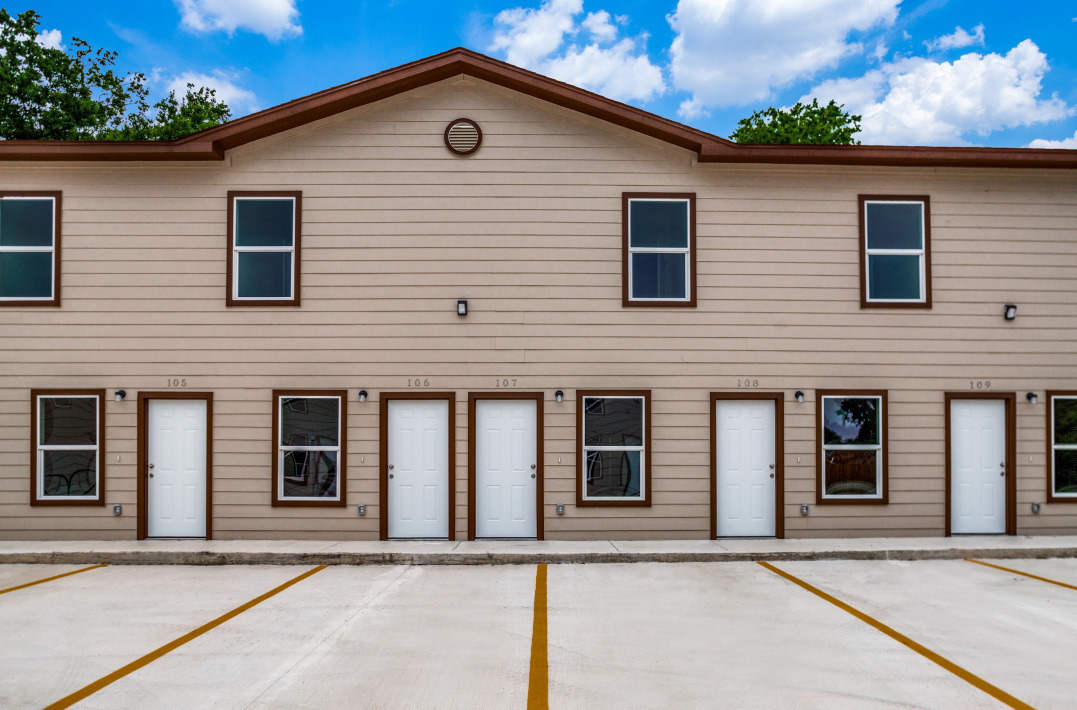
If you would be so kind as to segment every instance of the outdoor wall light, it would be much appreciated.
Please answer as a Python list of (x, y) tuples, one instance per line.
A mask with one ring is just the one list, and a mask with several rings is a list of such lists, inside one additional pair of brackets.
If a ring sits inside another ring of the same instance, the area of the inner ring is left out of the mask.
[(800, 515), (805, 516), (809, 515), (809, 506), (806, 504), (802, 504), (800, 507)]
[(558, 516), (566, 514), (565, 513), (565, 504), (557, 504), (556, 508), (556, 512)]
[(121, 389), (116, 391), (114, 397), (117, 403), (121, 402), (126, 396), (126, 391)]
[(1033, 502), (1031, 505), (1031, 509), (1033, 514), (1039, 514), (1041, 509), (1041, 504), (1038, 502)]
[(460, 316), (466, 316), (468, 311), (467, 300), (457, 300), (457, 314)]
[(358, 507), (358, 515), (361, 516), (365, 516), (367, 511), (366, 509), (366, 505), (364, 504), (359, 504)]
[(1038, 401), (1038, 396), (1033, 392), (1029, 392), (1025, 395), (1030, 404), (1035, 405)]
[(113, 515), (118, 516), (122, 515), (122, 505), (118, 504), (114, 504), (112, 509)]
[(1013, 304), (1008, 304), (1004, 306), (1004, 316), (1005, 320), (1015, 320), (1016, 316), (1017, 306)]
[(368, 396), (368, 392), (365, 389), (359, 390), (358, 399), (359, 402), (365, 402)]
[(554, 395), (557, 403), (561, 403), (563, 400), (564, 394), (563, 390), (558, 389), (555, 393)]
[(795, 398), (798, 403), (803, 403), (805, 398), (805, 393), (799, 390), (794, 393)]

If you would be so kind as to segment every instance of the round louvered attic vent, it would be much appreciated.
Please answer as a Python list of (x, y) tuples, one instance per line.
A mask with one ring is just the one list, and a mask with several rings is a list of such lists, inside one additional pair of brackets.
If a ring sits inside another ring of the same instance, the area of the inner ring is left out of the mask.
[(461, 156), (469, 155), (477, 151), (482, 141), (482, 133), (477, 123), (469, 119), (461, 118), (450, 122), (445, 131), (445, 142), (450, 151)]

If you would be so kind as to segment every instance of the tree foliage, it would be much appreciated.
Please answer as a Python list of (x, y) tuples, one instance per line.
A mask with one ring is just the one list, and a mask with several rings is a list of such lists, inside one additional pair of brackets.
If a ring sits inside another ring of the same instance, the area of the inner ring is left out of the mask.
[(863, 117), (843, 112), (843, 107), (832, 100), (823, 108), (814, 98), (810, 104), (798, 103), (789, 110), (770, 108), (753, 113), (749, 118), (742, 119), (730, 139), (740, 143), (765, 144), (821, 144), (844, 145), (860, 144), (853, 137), (861, 128), (860, 122)]
[(0, 8), (0, 139), (63, 140), (169, 140), (217, 125), (230, 118), (230, 110), (225, 103), (217, 101), (214, 90), (188, 84), (185, 96), (178, 100), (174, 91), (150, 107), (145, 75), (140, 73), (120, 75), (113, 69), (118, 53), (92, 47), (79, 38), (71, 38), (68, 51), (44, 46), (38, 41), (39, 15), (30, 9), (15, 16)]

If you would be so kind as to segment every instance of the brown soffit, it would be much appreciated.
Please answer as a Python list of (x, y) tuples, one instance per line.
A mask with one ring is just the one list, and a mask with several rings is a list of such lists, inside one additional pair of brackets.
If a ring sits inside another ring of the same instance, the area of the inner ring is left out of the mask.
[(117, 142), (0, 140), (0, 160), (85, 160), (108, 161), (149, 160), (186, 161), (224, 160), (225, 151), (348, 110), (459, 75), (478, 78), (629, 129), (697, 153), (700, 162), (743, 163), (1030, 168), (1077, 169), (1077, 150), (943, 147), (762, 145), (739, 144), (463, 48), (457, 48), (306, 96), (173, 141)]

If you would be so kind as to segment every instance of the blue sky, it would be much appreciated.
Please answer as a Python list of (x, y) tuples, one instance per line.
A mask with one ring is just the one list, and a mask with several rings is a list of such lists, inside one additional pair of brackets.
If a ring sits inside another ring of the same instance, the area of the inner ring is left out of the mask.
[(864, 117), (861, 142), (889, 144), (1023, 146), (1077, 148), (1077, 0), (1029, 0), (1023, 3), (958, 0), (516, 0), (346, 2), (338, 0), (114, 0), (106, 3), (55, 0), (4, 6), (12, 14), (32, 8), (42, 16), (40, 42), (65, 46), (73, 36), (119, 53), (119, 70), (146, 72), (158, 94), (189, 81), (216, 88), (238, 116), (458, 46), (474, 49), (722, 136), (728, 136), (739, 119), (768, 106), (786, 106), (815, 97), (835, 100)]

